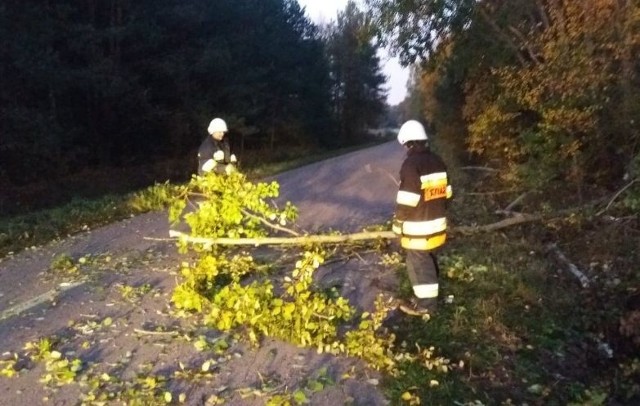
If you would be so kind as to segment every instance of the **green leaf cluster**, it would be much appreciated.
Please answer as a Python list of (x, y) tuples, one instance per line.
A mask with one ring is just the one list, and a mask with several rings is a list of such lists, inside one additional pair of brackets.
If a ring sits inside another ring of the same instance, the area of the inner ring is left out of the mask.
[(395, 335), (391, 334), (382, 337), (378, 332), (387, 313), (384, 307), (383, 299), (380, 296), (376, 301), (376, 310), (373, 314), (367, 313), (363, 313), (358, 328), (346, 333), (344, 350), (346, 354), (364, 359), (370, 365), (377, 369), (388, 371), (393, 374), (397, 374), (396, 356), (394, 349)]
[(46, 385), (55, 386), (62, 386), (70, 384), (74, 382), (78, 374), (84, 367), (82, 360), (78, 358), (66, 358), (63, 353), (55, 349), (57, 345), (57, 340), (49, 338), (42, 338), (35, 342), (30, 342), (25, 345), (26, 355), (34, 362), (40, 362), (44, 361), (45, 367), (45, 372), (39, 381)]
[[(244, 174), (238, 172), (228, 175), (218, 175), (213, 173), (203, 176), (194, 176), (186, 186), (184, 193), (172, 202), (169, 209), (170, 221), (175, 224), (182, 219), (190, 228), (192, 236), (214, 238), (222, 237), (233, 238), (246, 238), (263, 237), (267, 235), (266, 223), (272, 226), (284, 226), (294, 221), (297, 217), (297, 211), (290, 203), (286, 203), (284, 208), (279, 209), (273, 201), (279, 194), (279, 186), (276, 182), (266, 183), (262, 182), (256, 183), (249, 182)], [(186, 249), (186, 245), (182, 244), (182, 248)]]
[[(361, 358), (374, 368), (395, 373), (397, 354), (393, 351), (395, 337), (380, 327), (387, 313), (382, 297), (376, 300), (376, 312), (362, 314), (356, 328), (351, 324), (358, 311), (335, 290), (317, 288), (314, 284), (314, 274), (330, 254), (317, 247), (290, 248), (297, 260), (291, 263), (292, 270), (266, 274), (264, 268), (248, 253), (235, 251), (220, 245), (190, 244), (188, 239), (183, 239), (178, 243), (182, 251), (192, 250), (196, 255), (195, 261), (183, 262), (180, 272), (181, 278), (172, 295), (172, 301), (178, 309), (202, 315), (204, 324), (220, 330), (239, 332), (252, 344), (259, 345), (264, 337), (278, 338), (300, 346), (315, 348), (319, 353), (344, 354)], [(295, 220), (298, 210), (288, 202), (280, 210), (273, 199), (278, 197), (279, 186), (276, 182), (253, 184), (238, 172), (227, 176), (213, 174), (202, 177), (194, 177), (180, 197), (172, 203), (170, 212), (175, 225), (181, 219), (191, 228), (191, 237), (222, 238), (247, 238), (266, 237), (275, 232), (295, 232), (284, 227)], [(288, 254), (280, 257), (293, 257)]]
[(14, 354), (13, 358), (8, 360), (0, 360), (0, 377), (13, 378), (18, 372), (16, 369), (18, 358), (17, 354)]

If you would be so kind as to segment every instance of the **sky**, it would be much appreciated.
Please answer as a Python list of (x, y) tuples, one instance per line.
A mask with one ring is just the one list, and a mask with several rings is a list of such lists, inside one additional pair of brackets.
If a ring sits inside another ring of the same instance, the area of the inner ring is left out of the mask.
[[(381, 56), (384, 74), (388, 77), (387, 89), (388, 87), (388, 95), (387, 102), (391, 105), (395, 105), (404, 100), (406, 93), (406, 85), (408, 78), (408, 69), (401, 67), (397, 59), (389, 57), (386, 52)], [(298, 0), (299, 4), (304, 7), (309, 18), (316, 23), (326, 23), (336, 19), (337, 13), (345, 8), (348, 0)]]

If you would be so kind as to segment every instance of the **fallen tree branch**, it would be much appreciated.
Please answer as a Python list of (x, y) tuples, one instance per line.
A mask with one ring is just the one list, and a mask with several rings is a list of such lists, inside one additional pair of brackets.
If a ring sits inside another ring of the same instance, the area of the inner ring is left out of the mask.
[(162, 336), (178, 336), (180, 333), (176, 331), (152, 331), (139, 329), (135, 328), (134, 332), (141, 335)]
[(634, 214), (634, 215), (625, 216), (623, 217), (605, 216), (603, 219), (606, 221), (617, 223), (624, 222), (631, 220), (635, 220), (638, 218), (638, 214)]
[(582, 206), (570, 208), (547, 214), (535, 214), (517, 213), (511, 212), (514, 216), (498, 222), (482, 226), (464, 226), (455, 228), (454, 231), (464, 234), (471, 234), (481, 232), (489, 232), (508, 227), (520, 224), (545, 220), (550, 220), (582, 211), (596, 206), (601, 203), (604, 199), (598, 199)]
[(499, 170), (493, 168), (481, 166), (466, 166), (459, 169), (464, 170), (470, 170), (483, 171), (495, 173), (499, 172)]
[(522, 224), (530, 222), (540, 221), (548, 217), (541, 215), (517, 214), (516, 216), (493, 223), (480, 226), (461, 226), (452, 228), (452, 233), (458, 233), (467, 235), (486, 232), (490, 232), (516, 225)]
[(191, 243), (202, 244), (206, 246), (217, 245), (251, 245), (255, 246), (264, 245), (301, 245), (317, 243), (321, 244), (368, 240), (382, 238), (382, 239), (397, 238), (397, 236), (391, 231), (364, 232), (344, 235), (308, 235), (297, 237), (275, 237), (253, 238), (215, 238), (193, 237), (181, 232), (174, 230), (169, 230), (169, 237), (176, 238)]
[(505, 190), (494, 191), (486, 192), (465, 192), (464, 195), (475, 196), (490, 196), (504, 194), (511, 193), (515, 191), (511, 189), (507, 189)]
[(605, 213), (619, 196), (621, 195), (633, 185), (637, 182), (640, 181), (640, 178), (635, 178), (637, 179), (634, 179), (629, 183), (617, 192), (611, 199), (605, 208), (596, 213), (596, 216), (599, 216)]
[(61, 294), (71, 289), (81, 286), (87, 282), (88, 278), (83, 278), (77, 281), (58, 284), (58, 288), (54, 288), (42, 294), (24, 302), (12, 306), (5, 310), (0, 311), (0, 322), (11, 317), (19, 315), (24, 312), (42, 304), (48, 302), (53, 302)]
[(523, 199), (527, 196), (529, 192), (525, 192), (522, 194), (507, 206), (503, 211), (504, 212), (512, 212), (512, 211), (516, 206), (520, 204)]
[[(194, 237), (176, 230), (169, 230), (169, 237), (190, 243), (201, 244), (206, 248), (215, 245), (251, 245), (255, 246), (266, 245), (287, 245), (326, 244), (345, 242), (362, 241), (378, 239), (397, 239), (397, 235), (391, 231), (376, 231), (339, 235), (308, 235), (297, 237), (275, 237), (253, 238), (216, 238)], [(490, 232), (517, 225), (556, 218), (579, 211), (598, 204), (601, 200), (582, 206), (548, 214), (527, 214), (519, 213), (511, 217), (491, 224), (475, 226), (460, 226), (448, 228), (449, 234), (457, 234), (470, 235), (480, 233)]]
[(560, 250), (556, 243), (547, 245), (547, 250), (553, 252), (561, 263), (568, 267), (569, 272), (575, 276), (579, 281), (583, 288), (587, 288), (590, 283), (589, 279), (576, 265), (569, 261), (566, 257)]
[[(174, 230), (170, 230), (168, 235), (172, 238), (176, 238), (189, 243), (202, 244), (206, 247), (217, 245), (251, 245), (255, 246), (266, 245), (301, 245), (317, 243), (322, 244), (379, 239), (395, 239), (399, 237), (391, 231), (382, 231), (364, 232), (341, 235), (309, 235), (298, 237), (275, 237), (253, 238), (215, 238), (193, 237), (181, 232)], [(449, 229), (452, 234), (458, 233), (468, 235), (486, 232), (491, 232), (500, 229), (524, 223), (542, 220), (544, 217), (540, 215), (520, 215), (494, 223), (482, 226), (465, 226), (453, 227)]]

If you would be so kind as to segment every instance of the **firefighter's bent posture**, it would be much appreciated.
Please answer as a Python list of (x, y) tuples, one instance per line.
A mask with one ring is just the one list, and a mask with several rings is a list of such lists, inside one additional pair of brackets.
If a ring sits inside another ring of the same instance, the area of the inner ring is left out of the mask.
[(398, 140), (407, 150), (407, 156), (401, 167), (400, 174), (400, 183), (396, 201), (396, 207), (393, 224), (393, 231), (401, 237), (401, 245), (406, 251), (406, 263), (408, 275), (412, 285), (415, 297), (408, 303), (401, 304), (400, 309), (406, 313), (420, 316), (436, 312), (438, 293), (438, 268), (437, 259), (433, 250), (445, 244), (447, 227), (446, 212), (447, 200), (452, 196), (452, 190), (448, 182), (446, 167), (441, 158), (430, 150), (427, 135), (422, 124), (414, 120), (404, 123), (398, 134)]
[(228, 174), (235, 171), (235, 166), (237, 159), (235, 155), (231, 153), (229, 144), (225, 136), (228, 129), (225, 121), (219, 118), (214, 118), (210, 123), (208, 129), (209, 134), (202, 143), (198, 152), (198, 175), (202, 176), (206, 173), (212, 172), (220, 174)]

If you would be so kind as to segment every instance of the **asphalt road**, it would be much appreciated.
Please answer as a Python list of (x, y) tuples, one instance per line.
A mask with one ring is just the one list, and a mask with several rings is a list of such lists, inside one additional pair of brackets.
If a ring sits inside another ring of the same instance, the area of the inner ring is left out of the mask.
[[(141, 365), (151, 365), (154, 373), (166, 375), (174, 371), (178, 362), (198, 368), (205, 355), (194, 350), (192, 341), (138, 333), (162, 327), (169, 330), (173, 327), (185, 330), (199, 328), (171, 317), (169, 300), (181, 258), (173, 243), (157, 239), (167, 238), (169, 226), (165, 213), (148, 213), (40, 247), (34, 248), (0, 260), (0, 361), (23, 351), (24, 344), (45, 337), (57, 337), (64, 356), (80, 356), (87, 368), (95, 374), (107, 373), (126, 379), (134, 379)], [(311, 232), (334, 230), (353, 233), (368, 225), (388, 221), (392, 213), (397, 187), (396, 178), (404, 153), (398, 143), (391, 142), (309, 165), (278, 175), (282, 201), (291, 201), (300, 211), (298, 227)], [(258, 385), (264, 376), (274, 375), (292, 388), (323, 366), (329, 366), (335, 377), (356, 365), (361, 373), (316, 395), (314, 404), (341, 404), (353, 400), (358, 404), (386, 404), (367, 371), (355, 360), (340, 360), (271, 340), (257, 350), (248, 349), (239, 343), (232, 346), (230, 356), (207, 385), (170, 385), (169, 390), (187, 394), (187, 404), (204, 404), (214, 387), (227, 391)], [(80, 395), (87, 390), (80, 385), (68, 385), (54, 391), (38, 381), (45, 373), (42, 363), (28, 366), (16, 377), (9, 379), (0, 376), (0, 405), (60, 405), (77, 404)], [(373, 263), (364, 258), (361, 263), (352, 263), (340, 270), (339, 276), (356, 304), (369, 307), (375, 294), (370, 282), (374, 278)], [(81, 276), (52, 275), (48, 272), (52, 259), (63, 252), (75, 259), (88, 258), (87, 266), (80, 271)], [(123, 300), (123, 287), (144, 285), (151, 290), (136, 301)], [(227, 404), (261, 404), (260, 398), (251, 402), (236, 395), (226, 396)], [(370, 271), (363, 277), (362, 268)]]

